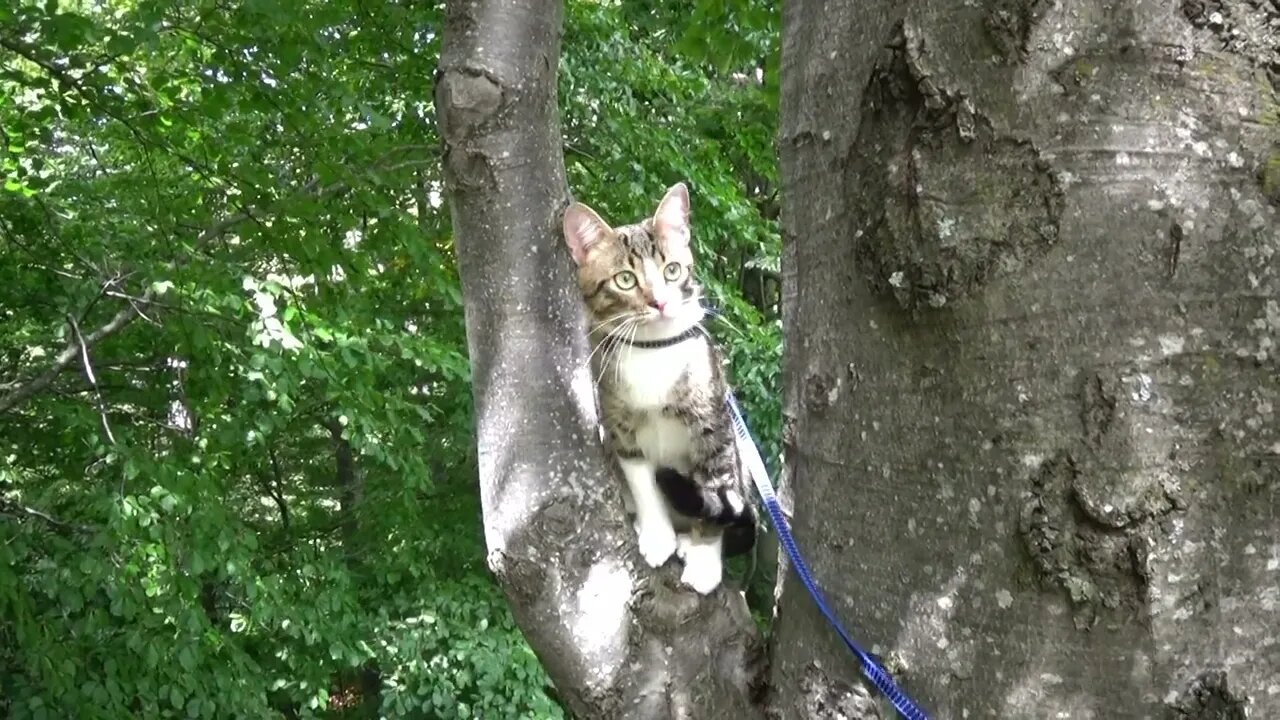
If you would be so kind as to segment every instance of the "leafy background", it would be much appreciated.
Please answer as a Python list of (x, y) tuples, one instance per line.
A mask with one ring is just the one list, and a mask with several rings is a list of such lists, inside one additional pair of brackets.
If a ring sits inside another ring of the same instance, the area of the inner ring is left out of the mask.
[[(21, 718), (228, 717), (552, 718), (563, 713), (484, 567), (461, 302), (441, 188), (431, 83), (438, 55), (441, 5), (426, 3), (111, 0), (4, 4), (0, 13), (0, 406), (0, 715)], [(774, 147), (778, 16), (761, 0), (569, 3), (560, 79), (567, 170), (575, 195), (620, 222), (646, 215), (666, 185), (685, 179), (693, 191), (696, 240), (720, 321), (710, 327), (727, 346), (739, 393), (770, 458), (776, 456), (780, 428), (777, 187)], [(64, 354), (72, 359), (59, 372), (45, 373)]]

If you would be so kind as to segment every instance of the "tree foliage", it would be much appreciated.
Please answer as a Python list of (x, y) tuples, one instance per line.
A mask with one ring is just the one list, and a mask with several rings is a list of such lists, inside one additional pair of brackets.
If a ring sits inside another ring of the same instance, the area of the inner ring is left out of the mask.
[[(106, 1), (22, 3), (0, 8), (0, 169), (0, 704), (9, 717), (553, 717), (560, 712), (484, 568), (474, 476), (466, 347), (447, 216), (439, 206), (440, 174), (430, 84), (438, 54), (439, 4)], [(711, 328), (727, 343), (737, 384), (758, 431), (775, 450), (779, 431), (776, 185), (773, 145), (777, 19), (765, 3), (572, 3), (567, 14), (561, 90), (567, 166), (574, 193), (614, 218), (639, 218), (666, 184), (686, 179), (695, 193), (696, 239), (709, 272), (710, 299), (725, 318)], [(710, 36), (706, 19), (730, 14), (740, 26), (721, 22)]]

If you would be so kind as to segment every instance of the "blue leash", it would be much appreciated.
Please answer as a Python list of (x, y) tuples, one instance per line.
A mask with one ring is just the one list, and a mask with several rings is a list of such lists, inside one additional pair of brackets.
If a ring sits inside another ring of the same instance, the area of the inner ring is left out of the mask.
[(863, 674), (893, 705), (904, 719), (911, 720), (928, 720), (928, 715), (900, 690), (887, 672), (849, 636), (823, 598), (813, 579), (798, 549), (779, 504), (762, 458), (752, 437), (734, 396), (730, 390), (726, 400), (742, 448), (746, 450), (745, 458), (754, 483), (780, 542), (798, 576), (820, 611), (847, 647), (859, 660)]

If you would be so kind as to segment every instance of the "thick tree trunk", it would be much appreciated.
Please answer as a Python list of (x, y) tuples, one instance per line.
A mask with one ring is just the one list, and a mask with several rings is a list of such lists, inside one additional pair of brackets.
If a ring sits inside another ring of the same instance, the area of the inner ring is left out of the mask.
[(640, 561), (617, 487), (600, 448), (579, 297), (560, 235), (560, 215), (568, 203), (556, 99), (556, 80), (562, 7), (555, 1), (460, 0), (449, 3), (435, 100), (445, 143), (445, 171), (466, 309), (466, 323), (473, 378), (481, 486), (489, 564), (509, 598), (517, 620), (568, 706), (581, 718), (747, 718), (759, 715), (751, 696), (761, 672), (759, 644), (741, 596), (725, 588), (705, 600), (680, 587), (673, 566), (654, 574)]
[[(797, 535), (844, 617), (939, 718), (1280, 718), (1280, 433), (1279, 429), (1280, 242), (1276, 213), (1258, 178), (1271, 141), (1260, 118), (1274, 109), (1280, 5), (1254, 0), (1082, 0), (1074, 3), (1039, 0), (794, 0), (786, 7), (782, 107), (789, 461)], [(817, 706), (854, 705), (848, 689), (857, 669), (792, 582), (782, 599), (770, 680), (779, 717), (835, 717)]]

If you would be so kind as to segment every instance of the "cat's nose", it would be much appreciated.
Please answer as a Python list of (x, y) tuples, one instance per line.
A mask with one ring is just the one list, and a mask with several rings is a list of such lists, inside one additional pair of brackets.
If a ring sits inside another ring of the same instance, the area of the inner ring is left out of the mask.
[(648, 302), (650, 306), (656, 309), (660, 312), (663, 312), (667, 303), (664, 300), (652, 299)]

